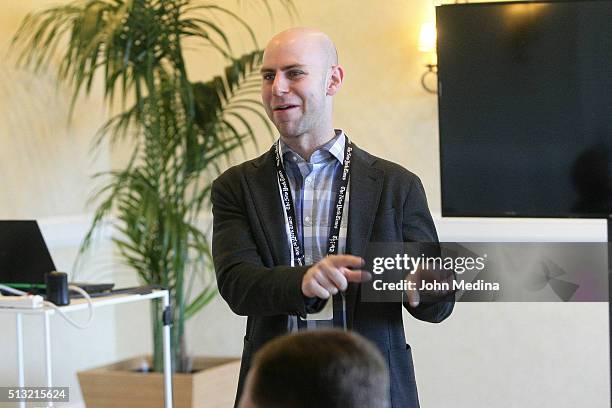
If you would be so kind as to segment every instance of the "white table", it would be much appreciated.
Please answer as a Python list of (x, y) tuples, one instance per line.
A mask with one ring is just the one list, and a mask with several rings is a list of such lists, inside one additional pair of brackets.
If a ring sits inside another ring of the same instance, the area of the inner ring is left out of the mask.
[[(16, 335), (17, 349), (18, 387), (25, 387), (24, 372), (23, 345), (23, 336), (22, 319), (23, 315), (36, 315), (42, 317), (44, 326), (44, 346), (46, 386), (52, 388), (52, 357), (50, 343), (50, 317), (56, 313), (55, 309), (46, 305), (40, 308), (32, 309), (8, 308), (0, 308), (0, 314), (14, 314), (16, 318)], [(155, 290), (148, 294), (121, 294), (92, 298), (94, 308), (162, 298), (162, 311), (169, 310), (169, 292), (165, 290)], [(163, 355), (164, 377), (164, 399), (166, 408), (172, 408), (172, 388), (170, 342), (170, 328), (171, 322), (164, 321), (163, 332)], [(69, 305), (60, 307), (63, 312), (69, 312), (89, 309), (86, 299), (72, 299)], [(25, 408), (25, 402), (20, 402), (20, 408)], [(48, 402), (47, 406), (52, 407), (54, 402)]]

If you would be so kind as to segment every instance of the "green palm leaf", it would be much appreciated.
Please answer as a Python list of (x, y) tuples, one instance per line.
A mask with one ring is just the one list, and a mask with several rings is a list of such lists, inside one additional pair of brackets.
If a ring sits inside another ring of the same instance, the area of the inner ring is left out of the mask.
[[(123, 169), (95, 175), (105, 181), (91, 198), (97, 205), (91, 226), (84, 239), (80, 253), (89, 250), (98, 230), (110, 217), (115, 233), (113, 239), (123, 262), (136, 272), (143, 283), (166, 286), (171, 293), (174, 324), (172, 334), (174, 368), (181, 370), (184, 359), (184, 323), (217, 295), (208, 238), (198, 224), (200, 211), (208, 205), (211, 178), (221, 170), (220, 159), (229, 160), (236, 149), (244, 149), (245, 143), (255, 141), (255, 123), (263, 123), (270, 136), (272, 131), (253, 94), (258, 92), (261, 58), (253, 30), (240, 16), (225, 8), (214, 4), (194, 4), (187, 0), (79, 0), (28, 15), (13, 38), (13, 47), (22, 46), (19, 63), (37, 70), (49, 65), (58, 57), (57, 72), (59, 80), (72, 88), (71, 112), (80, 95), (89, 94), (96, 79), (101, 79), (104, 89), (104, 100), (115, 113), (93, 137), (94, 149), (128, 138), (133, 149), (130, 160)], [(222, 56), (228, 64), (221, 74), (206, 82), (190, 83), (183, 54), (183, 41), (197, 39), (199, 44)], [(256, 50), (235, 58), (224, 20), (247, 34)], [(161, 369), (161, 327), (156, 324), (153, 331), (155, 369)], [(291, 0), (278, 0), (291, 15), (295, 11)], [(268, 0), (259, 1), (272, 16)]]

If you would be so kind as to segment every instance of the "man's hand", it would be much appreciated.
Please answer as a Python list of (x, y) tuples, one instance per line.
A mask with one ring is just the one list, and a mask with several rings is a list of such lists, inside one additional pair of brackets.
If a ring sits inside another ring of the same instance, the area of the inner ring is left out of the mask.
[(369, 273), (361, 270), (348, 268), (361, 268), (365, 263), (363, 259), (359, 257), (351, 255), (329, 255), (309, 268), (305, 274), (302, 281), (301, 289), (304, 296), (312, 298), (317, 297), (323, 299), (327, 299), (331, 296), (336, 294), (340, 291), (345, 291), (348, 286), (348, 282), (360, 282), (369, 280)]

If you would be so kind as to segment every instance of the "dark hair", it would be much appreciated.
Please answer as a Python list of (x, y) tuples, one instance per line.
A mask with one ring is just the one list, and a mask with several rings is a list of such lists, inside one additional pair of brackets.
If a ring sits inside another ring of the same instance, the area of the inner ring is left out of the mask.
[(335, 330), (322, 330), (283, 336), (268, 343), (254, 357), (251, 376), (251, 399), (258, 407), (275, 408), (279, 407), (288, 408), (316, 407), (335, 408), (389, 408), (389, 372), (381, 354), (375, 346), (364, 338), (358, 335)]

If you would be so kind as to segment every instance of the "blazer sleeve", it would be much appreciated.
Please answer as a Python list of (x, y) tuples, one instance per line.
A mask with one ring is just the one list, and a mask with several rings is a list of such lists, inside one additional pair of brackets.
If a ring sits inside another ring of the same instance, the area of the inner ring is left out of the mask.
[[(438, 243), (438, 238), (434, 222), (428, 208), (425, 191), (421, 181), (415, 174), (413, 177), (403, 208), (402, 232), (404, 242)], [(420, 320), (435, 323), (441, 322), (450, 315), (454, 307), (455, 298), (453, 292), (434, 303), (422, 303), (416, 307), (412, 307), (405, 301), (404, 306), (412, 316)]]
[(285, 314), (297, 314), (302, 316), (306, 314), (304, 299), (301, 290), (302, 278), (308, 267), (275, 266), (271, 267), (265, 266), (259, 253), (247, 215), (247, 204), (240, 186), (240, 181), (236, 174), (225, 174), (213, 182), (211, 193), (213, 213), (213, 229), (212, 252), (219, 292), (234, 312), (239, 315), (262, 316)]

